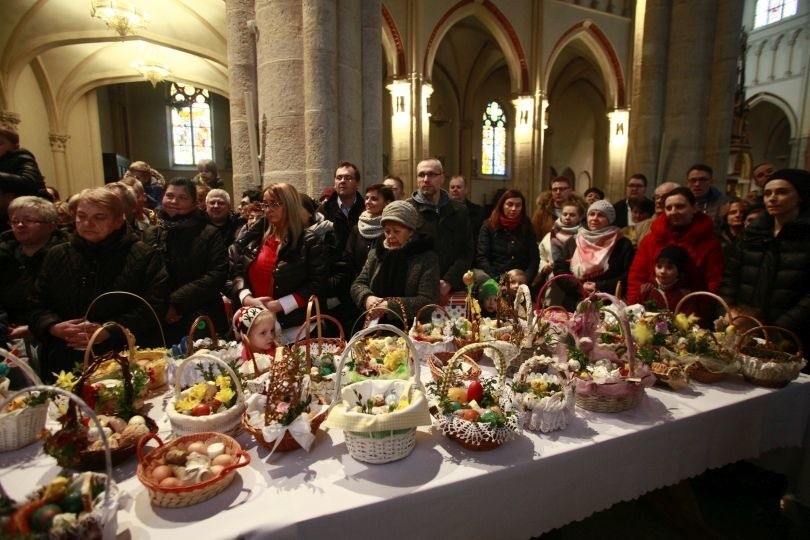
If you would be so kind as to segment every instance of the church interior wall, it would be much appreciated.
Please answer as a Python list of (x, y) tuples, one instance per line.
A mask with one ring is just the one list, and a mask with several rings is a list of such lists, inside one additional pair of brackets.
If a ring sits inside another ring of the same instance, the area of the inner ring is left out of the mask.
[(67, 163), (70, 181), (69, 192), (76, 193), (83, 189), (97, 186), (104, 183), (103, 167), (97, 158), (101, 153), (101, 146), (99, 129), (97, 100), (95, 91), (90, 91), (77, 101), (66, 121), (66, 131), (71, 135), (67, 143)]
[(14, 94), (14, 111), (20, 115), (21, 121), (19, 125), (19, 130), (21, 146), (33, 152), (36, 157), (39, 167), (46, 180), (55, 178), (55, 167), (49, 139), (49, 120), (45, 101), (38, 83), (31, 68), (26, 66), (22, 71), (13, 90)]

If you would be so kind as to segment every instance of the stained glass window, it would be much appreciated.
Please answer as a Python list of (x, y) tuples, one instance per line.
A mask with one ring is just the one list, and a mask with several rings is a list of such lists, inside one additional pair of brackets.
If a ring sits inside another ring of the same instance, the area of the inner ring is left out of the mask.
[(756, 28), (777, 22), (784, 18), (797, 14), (797, 6), (798, 0), (757, 0), (755, 11), (755, 15), (754, 28)]
[(485, 112), (483, 114), (482, 135), (481, 175), (506, 175), (506, 132), (507, 120), (503, 109), (497, 101), (492, 101), (487, 104)]
[(200, 159), (213, 159), (212, 136), (212, 124), (210, 102), (210, 96), (208, 90), (172, 82), (169, 91), (169, 102), (171, 118), (171, 133), (173, 153), (173, 160), (175, 165), (195, 165)]

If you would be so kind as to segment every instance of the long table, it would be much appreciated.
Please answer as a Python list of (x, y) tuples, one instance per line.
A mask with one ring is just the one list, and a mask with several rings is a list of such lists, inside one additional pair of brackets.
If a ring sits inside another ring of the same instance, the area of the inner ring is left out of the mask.
[[(310, 453), (300, 450), (271, 456), (244, 433), (237, 438), (253, 459), (223, 493), (204, 503), (182, 509), (168, 509), (151, 506), (147, 492), (134, 475), (135, 459), (116, 468), (113, 475), (123, 491), (117, 516), (120, 539), (190, 538), (354, 538), (378, 536), (385, 538), (529, 538), (656, 489), (740, 459), (754, 458), (774, 449), (794, 447), (794, 459), (783, 462), (806, 505), (810, 500), (810, 376), (803, 375), (783, 390), (757, 388), (736, 379), (709, 386), (694, 382), (688, 390), (677, 393), (657, 388), (648, 389), (639, 408), (614, 415), (579, 410), (567, 429), (549, 434), (527, 433), (490, 452), (468, 452), (430, 427), (419, 429), (415, 451), (402, 461), (381, 465), (367, 465), (349, 457), (340, 430), (320, 431)], [(41, 445), (36, 444), (0, 456), (0, 481), (11, 496), (20, 497), (54, 477), (59, 470), (53, 459), (41, 453)], [(152, 417), (162, 421), (162, 435), (169, 436), (167, 420), (154, 412)]]

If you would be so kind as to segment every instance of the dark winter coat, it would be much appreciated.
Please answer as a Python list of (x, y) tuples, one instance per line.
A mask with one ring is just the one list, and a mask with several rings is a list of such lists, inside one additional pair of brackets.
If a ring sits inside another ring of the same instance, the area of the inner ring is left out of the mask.
[(350, 210), (348, 217), (344, 215), (339, 206), (339, 199), (337, 193), (333, 193), (331, 197), (320, 206), (317, 211), (321, 213), (325, 218), (333, 223), (335, 238), (335, 245), (338, 253), (342, 253), (344, 249), (351, 230), (358, 223), (359, 217), (365, 207), (364, 197), (358, 192), (356, 194), (355, 201)]
[(30, 151), (23, 149), (7, 151), (0, 159), (0, 193), (12, 193), (17, 196), (30, 195), (37, 195), (40, 191), (45, 189), (43, 178), (34, 156)]
[(488, 222), (482, 225), (478, 237), (478, 245), (476, 257), (476, 267), (481, 269), (497, 281), (503, 273), (513, 269), (519, 269), (525, 271), (527, 278), (527, 283), (532, 283), (538, 270), (539, 262), (539, 252), (535, 235), (531, 226), (527, 220), (527, 224), (512, 231), (501, 227), (493, 230)]
[(226, 247), (218, 230), (207, 222), (205, 215), (196, 208), (192, 213), (184, 216), (169, 217), (164, 211), (160, 210), (158, 225), (147, 234), (144, 240), (163, 256), (169, 278), (169, 303), (182, 318), (179, 322), (166, 326), (167, 340), (174, 343), (187, 334), (194, 319), (200, 315), (206, 315), (210, 317), (218, 334), (224, 336), (230, 332), (230, 325), (226, 318), (221, 292), (224, 288), (228, 269)]
[(796, 220), (784, 225), (777, 236), (773, 237), (774, 223), (772, 216), (762, 216), (744, 230), (740, 241), (736, 244), (724, 273), (720, 294), (729, 304), (751, 309), (763, 323), (783, 327), (792, 331), (803, 340), (805, 352), (810, 344), (810, 211), (806, 211)]
[[(378, 287), (374, 288), (379, 276), (392, 276), (396, 279), (403, 277), (405, 278), (397, 283), (383, 283), (383, 287), (400, 287), (403, 294), (396, 296), (401, 299), (408, 321), (412, 320), (418, 310), (426, 304), (437, 303), (439, 296), (439, 259), (429, 239), (421, 235), (415, 236), (402, 248), (395, 258), (388, 256), (394, 252), (385, 248), (383, 242), (379, 242), (375, 248), (370, 251), (366, 263), (352, 285), (351, 294), (353, 300), (360, 310), (365, 310), (365, 300), (371, 295), (383, 297), (385, 293)], [(399, 269), (387, 268), (388, 261), (407, 260), (405, 268)], [(399, 313), (399, 306), (391, 305), (390, 308)]]
[[(70, 370), (83, 356), (81, 351), (67, 349), (63, 341), (50, 335), (49, 330), (54, 324), (72, 319), (83, 318), (89, 306), (98, 295), (111, 291), (125, 291), (138, 295), (154, 308), (159, 318), (164, 315), (168, 293), (168, 277), (160, 254), (122, 227), (99, 244), (91, 244), (74, 234), (69, 241), (55, 246), (48, 251), (34, 285), (31, 297), (31, 329), (44, 346), (42, 365), (44, 375), (63, 369)], [(140, 346), (160, 345), (160, 334), (154, 317), (148, 307), (136, 299), (120, 295), (113, 295), (99, 300), (87, 317), (89, 321), (100, 323), (114, 320), (131, 330)]]
[(663, 248), (672, 245), (681, 247), (690, 255), (684, 270), (685, 278), (681, 278), (687, 288), (693, 291), (706, 291), (717, 293), (722, 280), (724, 264), (723, 255), (719, 240), (714, 236), (714, 227), (711, 217), (699, 212), (694, 215), (692, 223), (685, 229), (672, 227), (664, 213), (654, 219), (650, 231), (640, 242), (628, 276), (627, 300), (629, 304), (637, 303), (639, 299), (639, 290), (642, 284), (655, 281), (655, 261)]
[[(271, 297), (278, 299), (291, 294), (296, 294), (305, 301), (313, 294), (318, 295), (323, 305), (326, 292), (327, 268), (322, 244), (312, 232), (305, 230), (295, 246), (291, 244), (288, 234), (278, 251), (278, 258), (273, 273), (274, 285)], [(264, 233), (267, 225), (264, 218), (259, 221), (229, 248), (231, 296), (235, 306), (242, 305), (238, 294), (245, 289), (251, 289), (248, 273), (249, 266), (254, 262), (264, 242)], [(305, 318), (305, 308), (298, 308), (287, 314), (277, 312), (277, 318), (283, 329), (291, 328), (301, 325)]]

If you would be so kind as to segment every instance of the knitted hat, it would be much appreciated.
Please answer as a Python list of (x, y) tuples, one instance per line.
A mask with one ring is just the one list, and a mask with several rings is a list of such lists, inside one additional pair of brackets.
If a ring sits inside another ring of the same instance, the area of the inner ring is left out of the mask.
[(689, 258), (689, 254), (682, 248), (678, 246), (670, 245), (665, 247), (664, 247), (656, 258), (656, 262), (663, 260), (667, 260), (673, 264), (678, 268), (679, 272), (683, 272), (684, 269)]
[(494, 279), (490, 278), (485, 281), (480, 285), (479, 290), (478, 298), (481, 303), (487, 298), (491, 296), (497, 295), (499, 291), (499, 285)]
[(810, 172), (799, 169), (783, 169), (773, 173), (765, 186), (772, 181), (777, 180), (784, 180), (792, 184), (798, 193), (801, 200), (801, 205), (804, 209), (810, 200)]
[(300, 196), (302, 208), (304, 208), (310, 215), (314, 217), (317, 211), (317, 205), (313, 199), (306, 194), (301, 193)]
[(415, 207), (407, 201), (400, 200), (389, 203), (383, 210), (381, 218), (381, 225), (388, 221), (394, 221), (399, 223), (412, 230), (416, 230), (421, 224), (421, 217)]
[(262, 308), (254, 306), (242, 307), (237, 310), (233, 318), (233, 324), (235, 335), (239, 337), (247, 335), (254, 321), (258, 315), (266, 310)]
[(616, 216), (615, 210), (612, 204), (606, 200), (597, 200), (590, 205), (588, 209), (588, 214), (592, 211), (598, 211), (604, 214), (608, 217), (609, 224), (613, 224), (615, 220)]

